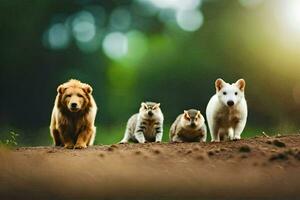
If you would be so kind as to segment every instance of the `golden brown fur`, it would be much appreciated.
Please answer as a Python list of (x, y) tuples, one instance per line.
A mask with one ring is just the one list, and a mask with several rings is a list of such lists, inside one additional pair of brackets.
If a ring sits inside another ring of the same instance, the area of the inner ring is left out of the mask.
[(72, 79), (65, 83), (60, 85), (57, 89), (57, 94), (54, 107), (52, 113), (50, 128), (51, 135), (55, 146), (63, 146), (66, 148), (85, 148), (90, 145), (93, 145), (96, 132), (96, 128), (94, 125), (97, 109), (96, 104), (92, 96), (92, 87), (89, 85), (81, 82), (77, 80)]

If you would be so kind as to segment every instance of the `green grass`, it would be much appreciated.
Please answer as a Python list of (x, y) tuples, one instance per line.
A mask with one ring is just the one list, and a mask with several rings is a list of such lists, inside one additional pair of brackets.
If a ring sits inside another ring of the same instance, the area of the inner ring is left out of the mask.
[[(52, 139), (50, 135), (49, 128), (47, 127), (41, 128), (37, 130), (22, 130), (13, 128), (5, 127), (0, 127), (0, 140), (3, 145), (8, 144), (6, 145), (13, 146), (47, 146), (52, 145)], [(118, 143), (123, 137), (125, 129), (125, 124), (121, 125), (107, 126), (105, 127), (100, 124), (97, 124), (97, 132), (95, 142), (96, 145), (104, 144), (105, 145)], [(273, 130), (265, 129), (259, 127), (247, 126), (242, 134), (242, 138), (248, 138), (256, 136), (262, 136), (261, 132), (266, 132), (269, 136), (279, 133), (283, 134), (290, 133), (294, 133), (293, 129), (285, 129), (285, 132), (280, 132), (276, 129)], [(163, 142), (169, 142), (169, 132), (170, 124), (165, 124), (164, 129)], [(211, 141), (210, 140), (210, 135), (208, 130), (207, 142)], [(14, 134), (18, 132), (18, 136)]]

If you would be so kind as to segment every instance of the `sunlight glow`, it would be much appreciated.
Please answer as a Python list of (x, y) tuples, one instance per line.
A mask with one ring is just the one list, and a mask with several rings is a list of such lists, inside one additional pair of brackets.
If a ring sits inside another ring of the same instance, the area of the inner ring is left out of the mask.
[(284, 10), (283, 9), (284, 14), (284, 17), (287, 24), (291, 29), (295, 30), (300, 31), (300, 0), (282, 0), (282, 4), (280, 5)]

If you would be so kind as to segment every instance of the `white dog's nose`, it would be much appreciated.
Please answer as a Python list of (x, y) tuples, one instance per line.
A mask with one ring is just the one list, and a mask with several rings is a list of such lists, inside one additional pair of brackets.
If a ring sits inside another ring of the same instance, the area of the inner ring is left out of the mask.
[(233, 106), (234, 104), (234, 102), (230, 100), (230, 101), (227, 102), (228, 107), (229, 106)]

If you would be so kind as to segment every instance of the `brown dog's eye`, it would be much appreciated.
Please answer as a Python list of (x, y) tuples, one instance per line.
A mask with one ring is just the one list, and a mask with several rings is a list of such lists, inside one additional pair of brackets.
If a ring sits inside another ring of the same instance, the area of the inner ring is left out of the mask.
[(71, 97), (71, 95), (66, 95), (67, 98)]
[(84, 97), (80, 94), (77, 94), (77, 96), (81, 98), (82, 97)]

